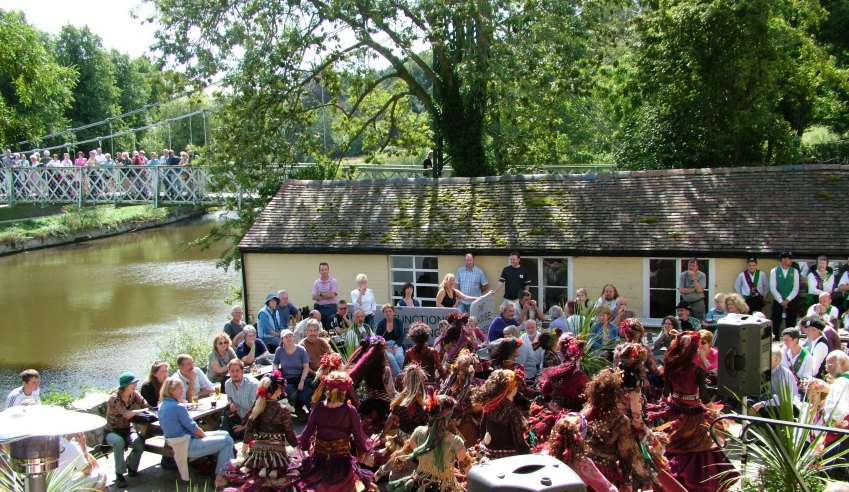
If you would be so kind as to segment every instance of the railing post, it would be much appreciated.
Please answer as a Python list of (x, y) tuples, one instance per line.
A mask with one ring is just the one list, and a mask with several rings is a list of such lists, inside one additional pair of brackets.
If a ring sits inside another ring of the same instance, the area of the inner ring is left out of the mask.
[(14, 169), (10, 167), (4, 170), (7, 176), (6, 183), (7, 189), (8, 203), (10, 207), (14, 205), (14, 193), (15, 189), (14, 182), (15, 172), (14, 174)]
[(159, 185), (160, 177), (159, 172), (160, 166), (153, 166), (153, 176), (154, 180), (153, 187), (153, 193), (154, 207), (158, 208), (159, 204)]
[(78, 208), (82, 208), (84, 190), (85, 188), (83, 180), (84, 178), (84, 167), (78, 167), (78, 185), (77, 202)]

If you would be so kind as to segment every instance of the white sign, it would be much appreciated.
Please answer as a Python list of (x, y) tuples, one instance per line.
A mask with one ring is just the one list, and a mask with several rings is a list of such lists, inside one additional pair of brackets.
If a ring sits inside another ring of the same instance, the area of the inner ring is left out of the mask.
[(474, 301), (470, 304), (470, 311), (469, 315), (477, 318), (478, 325), (482, 330), (486, 330), (489, 326), (494, 318), (493, 305), (493, 299), (494, 295), (490, 292)]
[[(439, 322), (445, 319), (449, 313), (458, 311), (454, 308), (420, 307), (409, 307), (395, 306), (395, 316), (401, 319), (403, 328), (407, 334), (411, 325), (416, 322), (421, 322), (431, 327), (431, 344), (438, 335), (437, 329)], [(375, 328), (379, 322), (384, 319), (382, 312), (378, 311), (375, 314), (373, 323)], [(409, 338), (405, 338), (405, 345), (409, 345)]]

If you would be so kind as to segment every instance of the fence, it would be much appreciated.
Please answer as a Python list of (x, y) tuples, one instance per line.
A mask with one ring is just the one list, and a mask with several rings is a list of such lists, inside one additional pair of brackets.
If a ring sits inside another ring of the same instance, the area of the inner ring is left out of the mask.
[[(193, 205), (210, 205), (223, 204), (227, 198), (238, 198), (239, 205), (250, 191), (243, 191), (226, 176), (213, 176), (205, 167), (145, 166), (121, 166), (117, 167), (17, 167), (0, 169), (0, 202), (12, 205), (19, 203), (75, 203), (79, 206), (86, 204), (115, 203), (150, 203), (156, 206), (180, 204)], [(367, 165), (341, 165), (337, 174), (340, 178), (356, 180), (370, 179), (413, 178), (431, 177), (431, 173), (418, 166), (365, 164)], [(585, 165), (581, 166), (551, 166), (542, 171), (551, 174), (571, 174), (612, 170), (610, 165)], [(300, 163), (285, 169), (278, 169), (282, 176), (296, 175), (299, 170), (307, 169), (314, 164)], [(443, 177), (450, 177), (454, 171), (450, 168), (444, 168)]]

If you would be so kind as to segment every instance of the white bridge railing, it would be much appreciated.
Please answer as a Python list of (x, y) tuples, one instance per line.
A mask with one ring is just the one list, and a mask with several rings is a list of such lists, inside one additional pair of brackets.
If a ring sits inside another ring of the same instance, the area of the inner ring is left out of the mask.
[[(172, 166), (69, 167), (26, 167), (0, 168), (0, 202), (12, 205), (19, 203), (74, 203), (78, 205), (106, 203), (149, 203), (156, 206), (180, 204), (191, 205), (224, 205), (226, 198), (236, 198), (240, 207), (243, 200), (251, 192), (242, 190), (226, 176), (212, 175), (206, 167)], [(338, 178), (351, 180), (431, 177), (431, 173), (417, 166), (403, 165), (340, 165), (337, 174)], [(548, 166), (541, 171), (550, 174), (574, 174), (610, 170), (616, 166), (602, 165), (574, 165), (570, 166)], [(281, 180), (290, 173), (296, 173), (313, 165), (309, 163), (299, 163), (285, 169), (271, 165), (270, 170), (281, 173)], [(445, 168), (442, 176), (449, 177), (452, 173), (451, 168)]]

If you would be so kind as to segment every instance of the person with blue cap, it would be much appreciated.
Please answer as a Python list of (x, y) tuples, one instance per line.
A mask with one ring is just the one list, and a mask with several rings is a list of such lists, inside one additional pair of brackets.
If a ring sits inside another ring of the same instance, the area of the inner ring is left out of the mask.
[(280, 301), (279, 297), (272, 293), (266, 296), (265, 305), (257, 315), (257, 328), (258, 336), (265, 344), (270, 352), (274, 352), (280, 344), (280, 332), (285, 326), (280, 318), (279, 312), (276, 308)]
[[(137, 473), (139, 464), (144, 448), (144, 439), (136, 432), (131, 424), (134, 418), (141, 412), (148, 408), (147, 402), (136, 389), (139, 378), (130, 372), (125, 372), (119, 376), (118, 388), (112, 392), (107, 404), (106, 418), (107, 422), (105, 427), (106, 433), (105, 440), (107, 444), (113, 448), (116, 475), (115, 484), (118, 488), (125, 488), (127, 484), (124, 474), (134, 477)], [(124, 454), (127, 448), (132, 449), (126, 460)]]

